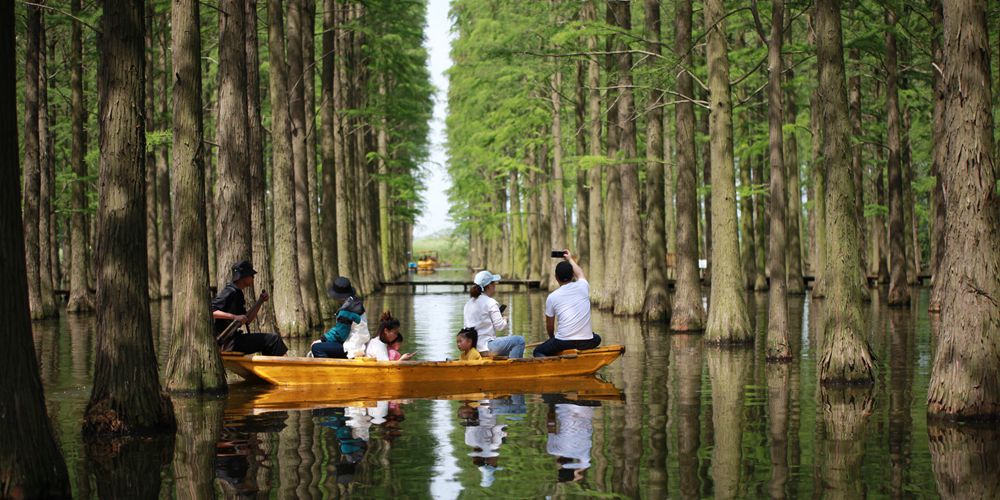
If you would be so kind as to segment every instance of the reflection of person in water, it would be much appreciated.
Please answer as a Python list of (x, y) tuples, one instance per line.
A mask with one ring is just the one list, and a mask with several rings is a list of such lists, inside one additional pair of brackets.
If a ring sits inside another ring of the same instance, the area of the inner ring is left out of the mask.
[(368, 449), (369, 428), (371, 424), (371, 417), (368, 416), (365, 408), (332, 408), (314, 411), (314, 416), (326, 417), (319, 424), (333, 430), (340, 448), (340, 460), (336, 467), (336, 476), (338, 484), (348, 484), (352, 482), (358, 466)]
[[(258, 478), (257, 469), (261, 467), (267, 467), (267, 453), (261, 449), (258, 433), (278, 434), (284, 427), (288, 414), (282, 411), (266, 413), (262, 415), (251, 415), (237, 419), (227, 420), (224, 424), (216, 448), (215, 471), (216, 477), (222, 481), (223, 489), (227, 494), (231, 493), (237, 496), (253, 495), (259, 491), (267, 491), (270, 486), (266, 484), (260, 485), (256, 483)], [(269, 477), (269, 473), (262, 476)]]
[(462, 420), (461, 425), (466, 427), (465, 434), (465, 444), (472, 448), (472, 452), (468, 454), (472, 459), (473, 464), (478, 467), (482, 475), (480, 486), (489, 488), (494, 480), (494, 472), (503, 469), (498, 466), (499, 449), (506, 435), (505, 426), (498, 424), (495, 411), (490, 401), (481, 403), (468, 402), (459, 408), (459, 416)]
[(547, 422), (549, 429), (546, 452), (557, 457), (556, 461), (559, 465), (558, 482), (577, 481), (583, 480), (585, 471), (590, 467), (590, 453), (592, 445), (594, 407), (600, 404), (584, 401), (570, 402), (560, 397), (561, 402), (550, 404)]

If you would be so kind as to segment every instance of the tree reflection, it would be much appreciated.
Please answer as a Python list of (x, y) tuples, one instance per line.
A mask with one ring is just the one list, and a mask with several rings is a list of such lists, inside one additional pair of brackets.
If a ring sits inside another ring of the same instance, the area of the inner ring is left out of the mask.
[(216, 445), (219, 440), (222, 425), (223, 399), (207, 397), (201, 398), (174, 396), (173, 400), (175, 416), (177, 423), (177, 441), (174, 448), (173, 459), (173, 468), (175, 480), (175, 494), (177, 499), (191, 499), (208, 498), (214, 495)]
[(665, 498), (667, 494), (668, 473), (667, 468), (667, 459), (668, 385), (667, 373), (669, 365), (669, 330), (652, 326), (644, 331), (645, 351), (647, 356), (646, 369), (647, 396), (648, 400), (647, 410), (648, 418), (646, 426), (648, 434), (647, 448), (649, 456), (646, 461), (649, 465), (648, 486), (648, 498)]
[(987, 499), (1000, 497), (1000, 474), (996, 474), (1000, 467), (1000, 430), (991, 426), (955, 426), (946, 424), (936, 425), (932, 424), (928, 429), (932, 467), (937, 486), (938, 493), (945, 499), (957, 499), (976, 498)]
[(888, 310), (890, 327), (889, 352), (888, 360), (889, 370), (888, 434), (889, 456), (891, 467), (891, 494), (896, 498), (904, 496), (910, 466), (912, 419), (910, 410), (913, 398), (912, 390), (913, 382), (913, 349), (914, 333), (909, 308), (899, 309)]
[(148, 437), (90, 438), (85, 441), (85, 451), (90, 470), (94, 473), (98, 497), (102, 499), (135, 498), (158, 498), (161, 486), (161, 474), (166, 465), (170, 463), (174, 441), (174, 434)]
[(768, 393), (768, 438), (770, 445), (770, 454), (772, 475), (768, 485), (768, 492), (771, 498), (785, 498), (785, 489), (789, 479), (788, 451), (789, 405), (790, 363), (768, 363), (766, 367), (766, 373)]
[(819, 436), (818, 445), (817, 462), (822, 490), (821, 494), (825, 498), (857, 499), (865, 496), (864, 484), (861, 480), (861, 467), (864, 454), (864, 435), (869, 417), (874, 409), (874, 388), (870, 386), (839, 386), (827, 387), (821, 385), (818, 390), (818, 413), (817, 432)]
[(744, 388), (748, 381), (752, 362), (752, 350), (711, 348), (706, 350), (707, 363), (711, 381), (713, 410), (712, 414), (714, 443), (711, 468), (715, 498), (735, 498), (740, 496), (741, 448), (744, 423), (743, 414)]
[(269, 412), (258, 415), (226, 417), (215, 449), (215, 475), (219, 479), (223, 491), (227, 497), (246, 496), (267, 494), (271, 487), (270, 480), (273, 471), (271, 437), (283, 429), (288, 416), (286, 412)]
[(700, 498), (699, 464), (698, 451), (700, 444), (700, 403), (702, 360), (702, 340), (699, 336), (689, 335), (673, 335), (670, 339), (670, 363), (674, 405), (677, 410), (677, 435), (678, 473), (681, 498)]

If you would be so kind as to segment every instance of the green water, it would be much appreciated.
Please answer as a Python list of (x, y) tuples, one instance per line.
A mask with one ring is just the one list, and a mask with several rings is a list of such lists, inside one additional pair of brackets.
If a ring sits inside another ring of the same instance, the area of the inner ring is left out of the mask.
[[(995, 429), (927, 428), (925, 400), (933, 349), (932, 325), (926, 312), (927, 290), (920, 290), (912, 308), (888, 310), (877, 296), (869, 308), (869, 340), (880, 365), (877, 385), (871, 390), (825, 391), (816, 385), (817, 319), (823, 314), (822, 303), (799, 297), (790, 301), (794, 362), (782, 366), (764, 363), (765, 294), (748, 295), (759, 340), (754, 348), (732, 352), (703, 348), (700, 336), (670, 335), (666, 328), (594, 312), (594, 327), (608, 343), (626, 344), (626, 354), (600, 374), (624, 393), (624, 401), (584, 401), (557, 395), (526, 394), (483, 401), (418, 400), (372, 403), (367, 407), (329, 408), (255, 413), (233, 408), (238, 395), (254, 389), (238, 388), (231, 399), (174, 399), (179, 426), (176, 440), (140, 441), (121, 447), (116, 459), (98, 458), (86, 451), (79, 434), (81, 416), (89, 394), (95, 336), (92, 317), (67, 317), (35, 324), (35, 338), (50, 415), (70, 471), (75, 497), (110, 497), (117, 491), (127, 497), (203, 498), (211, 497), (323, 498), (341, 496), (418, 498), (588, 496), (637, 498), (922, 497), (994, 498), (1000, 490), (1000, 439)], [(366, 300), (370, 316), (388, 308), (402, 321), (406, 351), (416, 350), (418, 359), (456, 358), (453, 335), (461, 325), (465, 297), (460, 290), (429, 287), (426, 293), (377, 295)], [(543, 339), (543, 292), (499, 290), (497, 298), (510, 306), (513, 331), (532, 342)], [(151, 306), (161, 367), (170, 342), (168, 301)], [(292, 353), (304, 353), (311, 337), (290, 341)]]

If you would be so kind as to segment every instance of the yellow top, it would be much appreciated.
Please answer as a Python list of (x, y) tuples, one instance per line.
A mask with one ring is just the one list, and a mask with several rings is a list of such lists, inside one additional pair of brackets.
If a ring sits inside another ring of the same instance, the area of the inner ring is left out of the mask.
[(471, 348), (466, 352), (461, 354), (461, 360), (466, 361), (472, 361), (481, 360), (482, 357), (476, 348)]

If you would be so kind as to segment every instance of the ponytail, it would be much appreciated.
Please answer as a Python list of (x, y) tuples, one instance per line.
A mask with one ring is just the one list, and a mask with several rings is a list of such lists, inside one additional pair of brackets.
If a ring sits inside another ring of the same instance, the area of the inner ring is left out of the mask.
[(400, 325), (399, 320), (393, 317), (390, 311), (387, 310), (382, 313), (376, 336), (381, 339), (385, 331), (390, 330), (399, 329)]
[(470, 297), (474, 299), (476, 299), (483, 293), (483, 289), (480, 285), (476, 284), (472, 284), (474, 285), (470, 288)]

